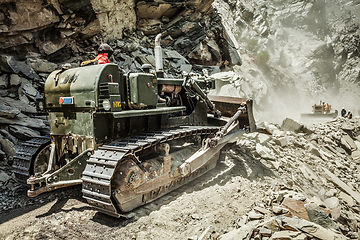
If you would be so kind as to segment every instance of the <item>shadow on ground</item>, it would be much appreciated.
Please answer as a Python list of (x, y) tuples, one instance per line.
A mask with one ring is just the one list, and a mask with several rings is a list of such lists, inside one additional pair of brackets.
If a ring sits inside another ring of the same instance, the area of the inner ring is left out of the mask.
[(253, 180), (267, 176), (271, 177), (275, 176), (272, 171), (258, 160), (245, 154), (240, 154), (239, 151), (234, 151), (239, 154), (231, 153), (233, 149), (237, 149), (240, 147), (233, 144), (229, 144), (222, 150), (216, 167), (203, 175), (188, 183), (178, 188), (164, 196), (152, 202), (133, 210), (129, 215), (129, 219), (123, 218), (118, 219), (98, 212), (93, 217), (91, 220), (110, 227), (118, 227), (125, 226), (130, 223), (134, 222), (141, 217), (148, 215), (152, 212), (160, 209), (160, 207), (174, 201), (184, 193), (188, 193), (189, 194), (196, 191), (200, 191), (211, 186), (217, 185), (224, 185), (234, 177), (239, 176), (251, 180)]

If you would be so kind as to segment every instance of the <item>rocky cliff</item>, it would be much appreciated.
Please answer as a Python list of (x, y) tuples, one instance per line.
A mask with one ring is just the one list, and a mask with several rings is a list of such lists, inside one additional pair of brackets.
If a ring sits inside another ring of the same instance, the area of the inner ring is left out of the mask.
[[(360, 100), (358, 93), (360, 89), (358, 85), (360, 69), (359, 46), (359, 10), (359, 1), (300, 1), (286, 1), (268, 0), (264, 1), (218, 0), (214, 3), (215, 8), (219, 10), (226, 28), (234, 34), (240, 48), (243, 65), (234, 71), (236, 76), (231, 84), (226, 84), (220, 93), (224, 94), (229, 93), (244, 96), (248, 96), (257, 99), (258, 108), (263, 108), (268, 116), (263, 115), (267, 120), (276, 118), (280, 119), (290, 115), (295, 118), (299, 118), (300, 112), (311, 112), (311, 105), (322, 100), (331, 103), (334, 109), (343, 107), (356, 111), (360, 110), (356, 103)], [(227, 78), (221, 80), (230, 83)]]
[[(191, 62), (198, 64), (225, 66), (240, 63), (240, 59), (225, 33), (219, 17), (211, 5), (213, 0), (195, 1), (144, 1), (86, 0), (76, 1), (60, 0), (34, 1), (24, 0), (16, 1), (8, 0), (0, 2), (0, 53), (14, 55), (19, 60), (25, 60), (29, 52), (38, 53), (47, 60), (57, 63), (65, 61), (74, 61), (73, 57), (81, 57), (86, 58), (88, 53), (94, 50), (99, 43), (104, 42), (110, 43), (112, 47), (120, 49), (121, 53), (130, 53), (135, 50), (139, 50), (139, 46), (147, 48), (152, 46), (156, 34), (162, 32), (164, 37), (164, 46), (176, 50)], [(124, 56), (115, 55), (115, 60), (124, 60)], [(125, 43), (117, 43), (122, 39)], [(131, 36), (133, 38), (127, 42)], [(129, 42), (137, 44), (135, 46)]]

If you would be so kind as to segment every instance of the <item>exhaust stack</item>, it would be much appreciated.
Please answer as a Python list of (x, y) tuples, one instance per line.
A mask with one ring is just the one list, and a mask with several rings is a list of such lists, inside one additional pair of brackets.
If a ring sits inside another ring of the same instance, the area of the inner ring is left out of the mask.
[(162, 53), (162, 49), (160, 45), (161, 35), (161, 33), (157, 35), (155, 39), (155, 49), (154, 47), (155, 58), (156, 72), (158, 77), (163, 77), (163, 64)]

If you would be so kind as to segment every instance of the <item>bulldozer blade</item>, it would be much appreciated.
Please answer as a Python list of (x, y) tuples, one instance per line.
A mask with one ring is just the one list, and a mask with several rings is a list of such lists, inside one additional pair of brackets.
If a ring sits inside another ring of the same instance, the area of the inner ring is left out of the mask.
[(222, 115), (223, 116), (228, 117), (232, 117), (237, 112), (239, 108), (242, 104), (246, 104), (247, 108), (247, 113), (240, 115), (239, 119), (239, 127), (241, 128), (244, 126), (249, 126), (250, 128), (250, 132), (252, 132), (256, 131), (256, 127), (255, 120), (253, 114), (253, 101), (250, 99), (246, 98), (242, 98), (223, 96), (208, 95), (208, 97), (215, 105), (215, 109), (220, 111)]
[(208, 97), (215, 105), (215, 107), (216, 109), (221, 111), (222, 115), (222, 116), (231, 117), (235, 114), (242, 103), (246, 102), (247, 98), (241, 98), (222, 96), (208, 95)]

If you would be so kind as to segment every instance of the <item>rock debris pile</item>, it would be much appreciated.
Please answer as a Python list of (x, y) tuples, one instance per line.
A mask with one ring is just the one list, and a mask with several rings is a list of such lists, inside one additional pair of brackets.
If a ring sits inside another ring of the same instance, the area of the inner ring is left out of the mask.
[[(245, 166), (249, 159), (256, 160), (273, 172), (269, 176), (274, 177), (279, 181), (270, 188), (263, 199), (255, 204), (251, 211), (236, 221), (236, 229), (222, 235), (219, 239), (223, 240), (238, 239), (351, 239), (359, 239), (358, 230), (360, 226), (360, 216), (359, 171), (360, 133), (359, 118), (350, 120), (342, 118), (338, 118), (331, 122), (307, 127), (291, 119), (284, 119), (282, 126), (270, 124), (266, 126), (274, 132), (272, 136), (256, 133), (248, 134), (237, 142), (238, 147), (229, 148), (227, 157), (241, 161), (246, 169), (252, 169)], [(264, 177), (264, 171), (255, 172), (248, 172), (244, 171), (243, 175), (249, 178)]]
[[(79, 202), (60, 208), (56, 211), (38, 218), (30, 225), (23, 225), (24, 229), (2, 234), (10, 239), (46, 237), (56, 239), (69, 237), (83, 239), (98, 239), (105, 235), (111, 239), (189, 239), (193, 240), (218, 239), (222, 240), (251, 239), (358, 239), (360, 223), (359, 163), (360, 157), (360, 118), (348, 119), (338, 117), (330, 122), (307, 126), (288, 118), (280, 125), (269, 123), (262, 124), (273, 134), (251, 133), (243, 135), (237, 142), (226, 147), (217, 168), (202, 177), (154, 202), (134, 211), (133, 218), (127, 220), (115, 219), (98, 213), (83, 203)], [(70, 191), (55, 195), (51, 193), (40, 199), (44, 202), (62, 198), (72, 199), (76, 194), (70, 195)], [(14, 181), (10, 175), (1, 172), (0, 182), (10, 184)], [(1, 189), (10, 189), (7, 184)], [(19, 198), (19, 194), (14, 194), (14, 199)]]

